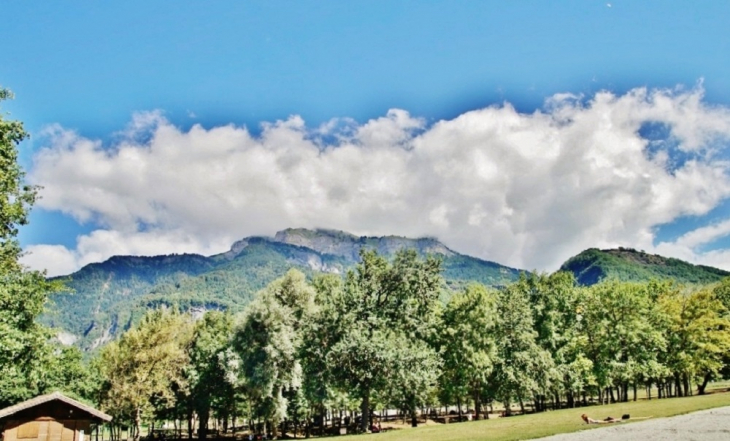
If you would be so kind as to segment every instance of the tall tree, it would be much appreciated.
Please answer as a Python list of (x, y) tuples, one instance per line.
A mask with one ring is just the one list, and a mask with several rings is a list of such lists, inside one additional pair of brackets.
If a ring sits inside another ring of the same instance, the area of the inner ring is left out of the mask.
[(215, 411), (219, 416), (226, 417), (235, 412), (232, 407), (235, 402), (235, 390), (232, 384), (226, 378), (227, 373), (225, 353), (229, 346), (231, 336), (233, 332), (233, 319), (230, 314), (217, 311), (209, 311), (195, 324), (192, 342), (188, 351), (190, 363), (185, 370), (185, 376), (188, 382), (189, 398), (191, 402), (190, 409), (197, 413), (199, 422), (198, 435), (199, 439), (206, 439), (211, 410)]
[(580, 391), (588, 379), (588, 369), (590, 363), (579, 350), (578, 307), (579, 292), (576, 286), (574, 276), (568, 272), (557, 272), (550, 275), (533, 273), (521, 276), (512, 289), (519, 289), (527, 293), (537, 334), (537, 343), (552, 356), (552, 368), (547, 374), (547, 382), (550, 386), (550, 390), (544, 390), (535, 398), (537, 410), (545, 410), (545, 393), (552, 393), (556, 406), (560, 406), (560, 395), (565, 393), (569, 404), (574, 404), (574, 395)]
[[(47, 362), (51, 359), (48, 339), (51, 334), (47, 329), (37, 323), (35, 319), (42, 312), (49, 293), (60, 289), (60, 285), (46, 281), (44, 273), (26, 270), (19, 262), (21, 249), (17, 240), (18, 227), (27, 223), (29, 211), (36, 198), (38, 188), (25, 184), (24, 173), (18, 162), (18, 144), (28, 136), (21, 122), (8, 120), (0, 112), (0, 408), (43, 392), (51, 385), (47, 377)], [(6, 89), (0, 88), (0, 102), (12, 98), (12, 93)]]
[[(660, 315), (654, 292), (659, 288), (653, 284), (607, 281), (590, 287), (582, 303), (583, 328), (586, 338), (586, 354), (593, 361), (595, 378), (600, 387), (608, 388), (608, 396), (617, 399), (628, 400), (628, 387), (647, 377), (646, 367), (656, 364), (658, 355), (666, 349), (666, 340), (660, 329), (655, 324), (654, 319)], [(616, 387), (619, 397), (615, 397), (611, 387)]]
[(334, 386), (333, 373), (329, 368), (327, 361), (327, 355), (333, 343), (344, 331), (340, 328), (344, 323), (339, 317), (330, 315), (334, 310), (331, 306), (332, 300), (342, 298), (343, 280), (340, 276), (332, 274), (317, 276), (312, 283), (315, 290), (314, 305), (303, 322), (302, 333), (302, 340), (298, 356), (301, 361), (303, 374), (302, 395), (300, 403), (308, 405), (310, 412), (322, 414), (327, 403), (333, 398), (347, 397), (349, 394), (344, 390), (336, 390)]
[(390, 396), (414, 414), (416, 405), (424, 399), (424, 394), (434, 386), (438, 361), (435, 350), (428, 344), (436, 330), (436, 309), (442, 284), (440, 261), (434, 258), (419, 259), (414, 250), (399, 251), (391, 263), (373, 251), (361, 251), (361, 261), (354, 271), (348, 272), (343, 288), (330, 292), (318, 317), (325, 322), (321, 327), (331, 332), (327, 337), (327, 346), (323, 351), (333, 384), (361, 400), (361, 429), (366, 432), (371, 412), (371, 398), (375, 392), (392, 391)]
[(476, 419), (480, 418), (481, 401), (483, 394), (487, 391), (497, 355), (497, 348), (495, 331), (497, 319), (496, 302), (497, 294), (481, 285), (470, 285), (462, 292), (457, 293), (452, 296), (442, 314), (441, 330), (438, 340), (438, 344), (443, 363), (439, 384), (442, 398), (445, 403), (461, 402), (462, 399), (470, 397), (475, 401)]
[(120, 420), (130, 420), (134, 428), (134, 440), (139, 441), (141, 421), (152, 416), (155, 402), (166, 401), (171, 403), (175, 400), (174, 388), (187, 387), (183, 371), (188, 362), (188, 350), (192, 337), (193, 325), (190, 317), (165, 310), (154, 310), (147, 313), (138, 326), (127, 331), (116, 341), (103, 348), (100, 357), (99, 365), (106, 384), (101, 392), (101, 407)]
[(714, 291), (706, 287), (687, 294), (675, 291), (661, 299), (660, 305), (670, 320), (667, 339), (667, 367), (674, 372), (678, 392), (684, 387), (684, 395), (688, 395), (693, 381), (697, 381), (699, 394), (704, 394), (706, 386), (711, 379), (718, 376), (724, 366), (724, 359), (730, 351), (730, 317), (725, 316), (726, 312), (724, 305), (718, 300)]
[[(725, 317), (730, 318), (730, 277), (726, 277), (712, 289), (716, 298), (723, 304), (725, 312)], [(723, 358), (723, 367), (720, 374), (724, 378), (730, 378), (730, 350)]]
[(496, 329), (497, 343), (497, 362), (495, 368), (494, 380), (497, 384), (496, 393), (498, 399), (504, 403), (507, 414), (511, 414), (511, 403), (517, 400), (524, 413), (524, 400), (549, 388), (550, 370), (553, 366), (550, 354), (538, 344), (538, 334), (534, 329), (534, 321), (529, 301), (529, 295), (521, 284), (512, 284), (500, 293), (498, 304), (498, 320)]
[(233, 349), (241, 360), (238, 375), (239, 385), (245, 390), (256, 417), (260, 417), (271, 423), (271, 430), (275, 432), (280, 422), (288, 416), (288, 396), (301, 386), (301, 365), (297, 356), (301, 338), (302, 319), (313, 304), (314, 291), (306, 282), (305, 277), (299, 270), (291, 270), (283, 277), (273, 282), (260, 292), (246, 310), (242, 320), (235, 330), (232, 342)]

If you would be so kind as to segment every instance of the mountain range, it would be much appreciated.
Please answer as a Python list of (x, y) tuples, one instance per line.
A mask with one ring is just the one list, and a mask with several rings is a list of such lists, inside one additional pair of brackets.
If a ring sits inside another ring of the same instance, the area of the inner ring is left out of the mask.
[(457, 253), (432, 238), (411, 239), (393, 236), (381, 237), (359, 237), (341, 231), (289, 229), (277, 233), (274, 237), (249, 237), (234, 243), (228, 252), (212, 256), (185, 254), (145, 257), (137, 256), (115, 256), (104, 262), (91, 264), (68, 276), (61, 277), (70, 291), (52, 295), (49, 307), (40, 321), (59, 330), (59, 339), (66, 344), (76, 344), (86, 349), (93, 349), (112, 339), (119, 331), (127, 328), (148, 308), (174, 305), (197, 313), (212, 309), (241, 310), (260, 289), (292, 268), (298, 268), (308, 276), (320, 273), (343, 274), (358, 263), (360, 248), (375, 249), (380, 254), (390, 257), (401, 248), (415, 249), (420, 255), (433, 254), (441, 257), (444, 277), (450, 287), (456, 289), (474, 281), (493, 286), (504, 286), (519, 277), (519, 270), (495, 263)]
[[(319, 273), (343, 274), (356, 265), (362, 248), (375, 249), (379, 254), (391, 257), (400, 249), (414, 249), (421, 255), (435, 255), (441, 257), (444, 278), (449, 288), (458, 289), (473, 281), (498, 288), (518, 279), (521, 270), (455, 252), (433, 238), (410, 239), (396, 236), (374, 237), (359, 237), (345, 232), (329, 230), (288, 229), (279, 232), (273, 237), (249, 237), (234, 243), (229, 251), (216, 255), (179, 254), (147, 257), (135, 256), (115, 256), (103, 262), (91, 264), (68, 276), (62, 277), (70, 291), (53, 294), (47, 311), (41, 318), (42, 322), (59, 330), (59, 339), (66, 344), (75, 344), (89, 351), (101, 346), (129, 327), (149, 308), (173, 305), (198, 314), (211, 309), (242, 310), (258, 291), (293, 267), (310, 277)], [(631, 280), (674, 278), (681, 283), (711, 283), (730, 274), (715, 268), (699, 266), (630, 249), (621, 248), (616, 250), (589, 249), (568, 260), (560, 269), (573, 272), (578, 282), (585, 285), (591, 285), (607, 277)]]

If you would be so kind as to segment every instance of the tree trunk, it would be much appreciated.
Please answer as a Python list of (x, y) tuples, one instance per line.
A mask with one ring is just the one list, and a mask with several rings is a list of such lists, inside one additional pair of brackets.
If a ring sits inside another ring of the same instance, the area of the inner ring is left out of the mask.
[(279, 430), (279, 422), (275, 421), (271, 421), (269, 433), (271, 434), (271, 438), (273, 439), (277, 439), (278, 438)]
[(190, 441), (193, 437), (193, 418), (192, 411), (188, 414), (187, 418), (187, 422), (188, 438)]
[(198, 440), (204, 440), (207, 438), (208, 426), (207, 428), (210, 415), (209, 412), (209, 408), (206, 408), (201, 411), (199, 415), (198, 426)]
[(698, 394), (703, 396), (706, 392), (706, 388), (711, 378), (711, 373), (706, 373), (703, 379), (703, 383), (700, 385), (698, 385)]
[(368, 425), (370, 409), (369, 402), (369, 390), (366, 389), (364, 393), (363, 398), (361, 404), (361, 412), (362, 414), (361, 419), (361, 423), (360, 428), (363, 433), (365, 433), (369, 430)]
[(475, 410), (475, 418), (476, 420), (480, 420), (481, 406), (480, 394), (478, 390), (477, 391), (474, 396)]
[(136, 409), (134, 420), (134, 433), (133, 440), (135, 441), (139, 441), (140, 437), (141, 415), (141, 410), (138, 406)]

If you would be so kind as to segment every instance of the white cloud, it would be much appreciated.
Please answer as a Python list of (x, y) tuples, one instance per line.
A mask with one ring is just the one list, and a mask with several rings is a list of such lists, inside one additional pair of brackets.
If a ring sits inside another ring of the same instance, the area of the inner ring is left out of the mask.
[[(235, 239), (291, 227), (325, 227), (372, 235), (436, 236), (456, 250), (522, 268), (553, 270), (566, 258), (588, 247), (631, 246), (652, 251), (655, 227), (681, 216), (705, 214), (730, 194), (727, 163), (717, 160), (719, 141), (730, 139), (730, 109), (704, 103), (701, 87), (690, 90), (633, 90), (621, 96), (603, 91), (588, 99), (566, 93), (548, 98), (545, 108), (530, 114), (519, 113), (508, 104), (473, 111), (431, 125), (396, 108), (383, 117), (359, 125), (346, 118), (310, 129), (300, 117), (263, 124), (261, 136), (252, 136), (245, 127), (229, 125), (207, 130), (198, 125), (185, 132), (169, 123), (158, 111), (136, 115), (112, 147), (55, 126), (50, 130), (48, 146), (37, 153), (29, 177), (44, 188), (39, 205), (48, 210), (58, 210), (98, 225), (100, 230), (80, 238), (77, 247), (58, 260), (58, 272), (115, 254), (154, 254), (186, 251), (204, 253), (223, 251)], [(661, 151), (649, 156), (639, 130), (644, 123), (660, 123), (669, 126), (678, 151), (691, 152), (692, 158), (671, 169), (669, 159), (676, 151)], [(671, 244), (673, 252), (698, 261), (695, 246), (686, 239)], [(31, 264), (37, 267), (60, 249), (38, 246)], [(718, 265), (730, 268), (730, 259), (723, 258)]]
[(233, 239), (222, 234), (220, 239), (204, 243), (180, 230), (165, 231), (161, 230), (156, 230), (141, 232), (124, 232), (100, 229), (78, 238), (76, 249), (71, 250), (61, 245), (32, 245), (26, 248), (26, 253), (22, 259), (23, 263), (33, 268), (46, 270), (49, 276), (64, 275), (73, 272), (87, 264), (102, 261), (114, 255), (138, 255), (151, 256), (161, 254), (185, 253), (195, 252), (206, 255), (214, 254), (230, 247)]
[(32, 268), (40, 270), (46, 270), (49, 276), (65, 275), (74, 272), (80, 267), (79, 260), (72, 251), (61, 245), (48, 245), (43, 244), (39, 245), (32, 245), (28, 247), (21, 259), (22, 263)]

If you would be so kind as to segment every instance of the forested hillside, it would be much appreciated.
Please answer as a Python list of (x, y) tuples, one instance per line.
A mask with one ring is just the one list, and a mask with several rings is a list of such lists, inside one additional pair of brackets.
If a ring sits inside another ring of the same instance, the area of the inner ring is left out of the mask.
[(490, 286), (503, 286), (517, 279), (519, 271), (499, 264), (455, 253), (433, 238), (411, 239), (400, 237), (358, 237), (341, 231), (292, 229), (279, 232), (274, 238), (252, 237), (236, 242), (228, 252), (208, 257), (190, 254), (147, 257), (131, 256), (116, 256), (104, 262), (88, 265), (76, 273), (61, 278), (73, 292), (53, 294), (47, 313), (41, 318), (44, 323), (58, 329), (64, 342), (76, 344), (84, 349), (93, 349), (109, 341), (120, 332), (130, 327), (148, 309), (163, 305), (201, 312), (214, 309), (238, 311), (248, 304), (255, 293), (292, 268), (297, 268), (309, 277), (322, 273), (343, 274), (358, 263), (360, 248), (373, 249), (386, 256), (391, 256), (400, 249), (412, 249), (422, 256), (431, 254), (441, 258), (446, 284), (453, 289), (460, 288), (473, 281)]
[[(93, 349), (109, 341), (140, 318), (147, 309), (165, 305), (201, 313), (207, 310), (241, 311), (257, 292), (292, 268), (300, 270), (310, 279), (317, 274), (327, 273), (343, 275), (358, 263), (361, 249), (371, 249), (389, 258), (402, 249), (413, 249), (421, 256), (433, 255), (441, 259), (441, 266), (448, 291), (458, 290), (474, 282), (493, 287), (504, 287), (517, 279), (519, 270), (454, 252), (434, 238), (412, 239), (394, 236), (378, 237), (359, 237), (342, 231), (294, 229), (278, 232), (273, 238), (252, 237), (236, 242), (228, 252), (208, 257), (189, 254), (147, 257), (129, 256), (116, 256), (102, 263), (92, 264), (67, 277), (61, 278), (73, 292), (53, 295), (47, 312), (42, 319), (44, 323), (62, 331), (59, 335), (65, 343), (73, 343), (85, 349)], [(730, 274), (726, 271), (625, 248), (608, 250), (589, 249), (567, 260), (560, 269), (572, 273), (579, 284), (589, 286), (605, 279), (624, 281), (672, 280), (681, 284), (705, 284), (715, 282)]]
[(623, 248), (602, 250), (591, 248), (571, 258), (562, 265), (560, 270), (572, 272), (579, 284), (587, 286), (595, 284), (604, 279), (614, 279), (624, 281), (645, 281), (653, 279), (663, 280), (670, 279), (682, 284), (706, 284), (716, 282), (729, 275), (730, 272), (711, 267), (691, 264), (681, 260), (647, 253), (629, 248)]

